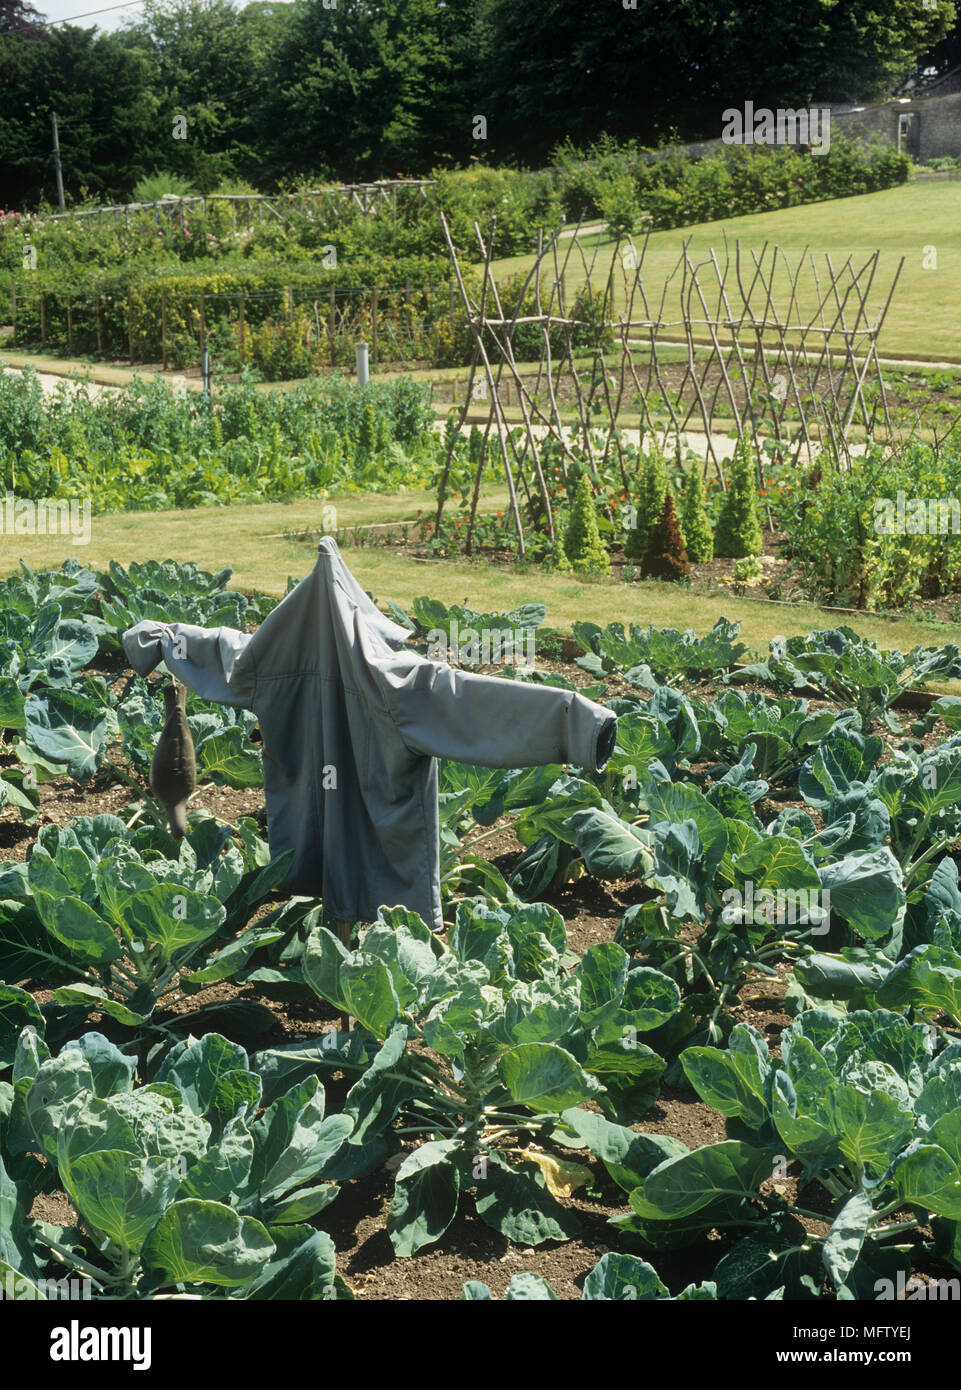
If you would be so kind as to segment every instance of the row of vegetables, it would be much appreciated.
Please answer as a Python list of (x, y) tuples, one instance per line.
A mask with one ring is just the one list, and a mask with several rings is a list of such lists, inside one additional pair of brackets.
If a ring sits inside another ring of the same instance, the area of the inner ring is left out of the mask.
[[(1, 585), (2, 701), (8, 805), (36, 818), (37, 779), (122, 774), (140, 798), (125, 812), (41, 827), (25, 860), (0, 864), (0, 1261), (29, 1288), (56, 1271), (90, 1279), (95, 1293), (111, 1297), (350, 1298), (321, 1215), (345, 1186), (389, 1164), (396, 1174), (387, 1232), (400, 1258), (438, 1242), (463, 1210), (522, 1247), (578, 1236), (574, 1193), (612, 1200), (611, 1246), (585, 1284), (585, 1298), (670, 1298), (655, 1270), (659, 1256), (722, 1230), (728, 1239), (710, 1280), (679, 1298), (876, 1298), (878, 1284), (933, 1260), (961, 1268), (961, 891), (953, 852), (961, 827), (961, 702), (945, 696), (906, 734), (892, 708), (907, 682), (961, 677), (961, 653), (952, 646), (884, 656), (845, 628), (772, 644), (768, 660), (741, 667), (737, 625), (720, 623), (709, 636), (580, 625), (576, 632), (597, 699), (611, 676), (638, 694), (607, 699), (619, 717), (617, 750), (603, 775), (556, 767), (498, 771), (445, 762), (441, 770), (442, 877), (450, 929), (442, 941), (408, 910), (385, 906), (348, 951), (316, 900), (280, 896), (286, 861), (272, 861), (256, 817), (227, 824), (198, 809), (178, 844), (142, 789), (161, 715), (150, 682), (117, 679), (119, 632), (141, 617), (241, 626), (261, 619), (274, 601), (232, 593), (225, 577), (154, 562), (97, 576), (71, 563), (57, 574), (24, 574)], [(249, 787), (260, 781), (259, 745), (229, 711), (188, 701), (201, 779)], [(552, 896), (584, 874), (631, 900), (612, 937), (576, 955)], [(268, 1004), (202, 994), (225, 981), (282, 1004), (319, 999), (357, 1023), (301, 1042), (244, 1047), (276, 1021)], [(689, 1087), (725, 1118), (726, 1139), (694, 1149), (643, 1126), (663, 1083)], [(747, 979), (789, 979), (779, 1053), (731, 1012)], [(40, 1192), (65, 1191), (78, 1218), (66, 1228), (29, 1215)], [(485, 838), (509, 825), (522, 848), (505, 871), (481, 856)], [(413, 642), (458, 614), (420, 600), (407, 622)], [(519, 1275), (510, 1298), (553, 1298), (543, 1279)], [(507, 670), (508, 679), (566, 681), (534, 666)], [(950, 737), (930, 748), (920, 738), (941, 718)], [(544, 610), (529, 604), (519, 618), (537, 627)], [(469, 1284), (464, 1298), (490, 1297), (484, 1285)], [(812, 685), (832, 706), (797, 692)], [(479, 624), (519, 615), (470, 615)], [(325, 1090), (344, 1098), (327, 1114)]]

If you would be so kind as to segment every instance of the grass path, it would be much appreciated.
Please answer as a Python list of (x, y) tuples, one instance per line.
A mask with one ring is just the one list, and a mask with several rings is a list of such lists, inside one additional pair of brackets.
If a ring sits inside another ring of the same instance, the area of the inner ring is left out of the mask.
[[(961, 330), (958, 323), (958, 306), (961, 301), (961, 182), (914, 182), (884, 191), (652, 233), (644, 260), (644, 284), (657, 304), (663, 283), (676, 263), (684, 239), (690, 237), (690, 253), (695, 263), (707, 259), (712, 246), (723, 264), (725, 232), (732, 252), (737, 239), (751, 271), (750, 249), (759, 253), (765, 242), (781, 245), (794, 265), (805, 246), (815, 255), (823, 282), (826, 266), (823, 253), (829, 253), (837, 270), (850, 254), (854, 266), (859, 269), (876, 248), (882, 252), (869, 303), (874, 312), (881, 308), (901, 256), (907, 258), (879, 341), (879, 353), (925, 361), (961, 361)], [(599, 246), (593, 281), (602, 287), (611, 264), (614, 247), (611, 238), (591, 236), (585, 239), (587, 247)], [(499, 284), (507, 274), (526, 272), (534, 261), (530, 255), (495, 261), (494, 272)], [(566, 277), (568, 299), (584, 277), (580, 257), (571, 256)], [(779, 303), (787, 307), (787, 278), (782, 269), (778, 275)], [(925, 269), (932, 248), (937, 265)], [(804, 303), (811, 305), (811, 276)]]
[[(776, 606), (722, 592), (700, 593), (657, 583), (627, 585), (615, 580), (592, 580), (493, 566), (486, 561), (422, 562), (380, 548), (345, 546), (345, 559), (361, 584), (382, 601), (389, 597), (404, 606), (424, 594), (484, 611), (505, 611), (526, 600), (545, 603), (549, 627), (568, 631), (575, 620), (634, 622), (707, 631), (720, 616), (741, 620), (743, 640), (765, 653), (769, 638), (845, 623), (883, 647), (908, 647), (959, 639), (957, 626), (924, 623), (909, 617), (853, 616), (806, 605)], [(146, 558), (192, 560), (213, 571), (229, 565), (234, 568), (233, 586), (282, 595), (288, 576), (303, 577), (313, 564), (315, 542), (283, 535), (324, 528), (326, 505), (335, 504), (337, 526), (348, 527), (364, 523), (414, 521), (419, 510), (433, 512), (432, 493), (406, 491), (300, 502), (208, 508), (182, 511), (116, 514), (93, 518), (90, 546), (75, 546), (62, 537), (0, 536), (0, 574), (14, 572), (21, 557), (34, 569), (57, 568), (67, 554), (100, 569), (112, 558), (125, 564)], [(504, 510), (507, 493), (501, 488), (482, 492), (482, 510)]]

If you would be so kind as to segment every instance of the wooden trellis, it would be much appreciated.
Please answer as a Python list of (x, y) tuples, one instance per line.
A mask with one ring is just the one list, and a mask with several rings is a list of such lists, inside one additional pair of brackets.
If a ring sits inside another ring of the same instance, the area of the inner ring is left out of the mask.
[[(503, 463), (520, 555), (526, 551), (520, 499), (537, 496), (547, 535), (555, 538), (551, 501), (540, 458), (545, 439), (557, 443), (564, 475), (575, 448), (596, 475), (615, 453), (625, 487), (629, 486), (621, 421), (631, 396), (640, 416), (640, 438), (662, 436), (681, 457), (681, 437), (694, 427), (706, 436), (705, 469), (714, 468), (723, 487), (725, 469), (713, 443), (723, 411), (723, 434), (734, 428), (753, 442), (762, 486), (766, 440), (783, 461), (812, 455), (816, 441), (850, 463), (849, 432), (856, 421), (871, 435), (882, 418), (890, 433), (891, 425), (876, 344), (904, 261), (900, 262), (885, 296), (876, 290), (880, 251), (874, 251), (858, 269), (850, 256), (838, 268), (826, 254), (821, 269), (806, 247), (793, 266), (783, 249), (766, 243), (759, 254), (736, 243), (695, 262), (685, 240), (673, 269), (653, 293), (643, 274), (649, 235), (638, 250), (630, 236), (618, 243), (609, 267), (598, 268), (599, 241), (588, 256), (577, 229), (562, 239), (560, 226), (547, 238), (539, 234), (536, 258), (508, 316), (492, 272), (496, 222), (485, 240), (476, 221), (474, 227), (483, 267), (479, 293), (468, 290), (443, 212), (441, 220), (460, 298), (473, 339), (473, 356), (458, 425), (461, 430), (477, 400), (479, 381), (490, 406), (474, 481), (467, 544), (469, 554), (484, 466), (492, 448)], [(514, 346), (519, 327), (538, 327), (542, 346), (534, 375), (520, 372)], [(450, 440), (439, 493), (436, 524), (440, 526), (456, 434)], [(503, 401), (514, 394), (521, 417), (507, 424)], [(573, 399), (564, 420), (558, 395), (565, 382)], [(590, 359), (590, 366), (578, 365), (574, 336)], [(532, 292), (534, 313), (518, 312)], [(572, 307), (567, 287), (577, 282), (579, 292)]]

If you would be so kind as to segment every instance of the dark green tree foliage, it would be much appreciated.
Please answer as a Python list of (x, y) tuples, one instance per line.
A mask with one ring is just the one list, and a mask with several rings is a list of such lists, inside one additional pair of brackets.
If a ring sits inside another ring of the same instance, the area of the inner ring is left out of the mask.
[(741, 439), (731, 460), (727, 490), (722, 504), (714, 539), (715, 554), (737, 559), (762, 553), (763, 541), (759, 515), (759, 504), (753, 457), (749, 446)]
[[(292, 24), (294, 5), (255, 3), (241, 9), (226, 0), (147, 0), (139, 20), (122, 31), (118, 41), (147, 59), (162, 112), (163, 147), (159, 168), (178, 175), (202, 192), (210, 192), (225, 180), (240, 176), (262, 182), (263, 170), (258, 145), (263, 134), (257, 113), (275, 90), (279, 74), (279, 52)], [(173, 138), (174, 116), (186, 118), (184, 138)], [(279, 125), (276, 139), (290, 141), (292, 132), (289, 125)]]
[(593, 494), (588, 476), (582, 471), (575, 486), (569, 519), (564, 535), (564, 544), (567, 557), (575, 573), (607, 573), (610, 568), (609, 555), (601, 539), (599, 532)]
[(641, 578), (674, 581), (689, 575), (691, 566), (680, 529), (670, 488), (665, 495), (661, 515), (651, 532), (646, 551), (641, 563)]
[(150, 64), (144, 55), (127, 50), (114, 36), (59, 24), (40, 38), (21, 35), (0, 40), (0, 207), (22, 211), (28, 202), (57, 199), (52, 157), (51, 112), (58, 116), (64, 183), (67, 200), (79, 198), (84, 190), (110, 198), (131, 190), (137, 179), (160, 161), (170, 144), (170, 127), (162, 128), (158, 119), (159, 103), (151, 84)]
[(799, 107), (808, 103), (883, 97), (891, 83), (905, 76), (918, 56), (945, 35), (954, 19), (953, 0), (937, 0), (931, 7), (902, 0), (849, 0), (845, 4), (785, 5), (766, 0), (693, 0), (667, 6), (658, 0), (637, 0), (634, 10), (616, 0), (581, 6), (566, 0), (544, 0), (538, 5), (518, 5), (516, 0), (480, 0), (483, 19), (483, 69), (487, 75), (494, 145), (530, 159), (542, 159), (565, 134), (582, 143), (602, 132), (652, 143), (676, 125), (683, 139), (719, 136), (723, 109), (742, 108), (748, 95), (757, 107)]
[[(61, 25), (43, 31), (33, 27), (28, 0), (0, 0), (0, 190), (7, 209), (54, 197), (49, 113), (59, 114), (67, 196), (128, 197), (138, 177), (157, 169), (179, 175), (205, 192), (236, 176), (266, 188), (294, 179), (418, 176), (471, 158), (544, 164), (553, 149), (568, 136), (583, 146), (606, 133), (623, 141), (651, 143), (673, 132), (690, 139), (720, 135), (725, 108), (742, 108), (747, 94), (757, 107), (800, 107), (806, 103), (879, 97), (939, 44), (955, 20), (952, 0), (854, 0), (816, 7), (735, 0), (638, 0), (634, 10), (615, 0), (580, 6), (561, 0), (522, 6), (515, 0), (327, 0), (299, 0), (295, 5), (259, 0), (239, 10), (228, 0), (147, 0), (142, 17), (115, 35)], [(632, 193), (609, 188), (607, 220), (622, 226), (633, 216)], [(173, 139), (173, 115), (187, 117), (187, 139)]]
[(680, 507), (680, 525), (689, 559), (694, 563), (708, 563), (714, 558), (714, 541), (713, 532), (706, 510), (704, 484), (700, 464), (693, 463), (689, 472)]
[(45, 32), (38, 27), (43, 22), (43, 17), (33, 5), (26, 0), (0, 0), (0, 37), (15, 34), (29, 34), (33, 36), (40, 36)]
[(632, 560), (642, 560), (646, 553), (649, 538), (661, 515), (669, 484), (666, 467), (662, 453), (656, 444), (652, 444), (650, 451), (644, 456), (637, 496), (635, 524), (628, 532), (625, 548), (626, 556)]
[(473, 140), (473, 116), (490, 108), (473, 95), (477, 80), (476, 46), (472, 42), (475, 0), (377, 0), (338, 0), (336, 8), (326, 8), (321, 0), (305, 0), (296, 9), (289, 32), (277, 52), (272, 86), (258, 113), (261, 151), (270, 175), (309, 173), (327, 167), (343, 178), (418, 176), (452, 155), (461, 160), (488, 149), (486, 142)]

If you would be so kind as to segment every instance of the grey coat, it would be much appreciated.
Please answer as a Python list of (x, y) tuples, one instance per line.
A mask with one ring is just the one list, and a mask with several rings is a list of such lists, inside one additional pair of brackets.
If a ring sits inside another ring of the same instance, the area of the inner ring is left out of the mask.
[(253, 710), (261, 728), (270, 849), (273, 857), (293, 848), (294, 858), (286, 886), (293, 892), (320, 897), (333, 917), (353, 921), (374, 919), (379, 905), (403, 905), (419, 913), (434, 930), (443, 930), (440, 892), (437, 757), (504, 769), (569, 762), (600, 772), (613, 752), (617, 719), (611, 711), (573, 692), (459, 671), (411, 652), (393, 650), (410, 635), (378, 610), (347, 569), (333, 539), (323, 538), (314, 569), (250, 635), (231, 629), (142, 621), (123, 634), (123, 646), (133, 669), (145, 676), (160, 663), (204, 699)]

